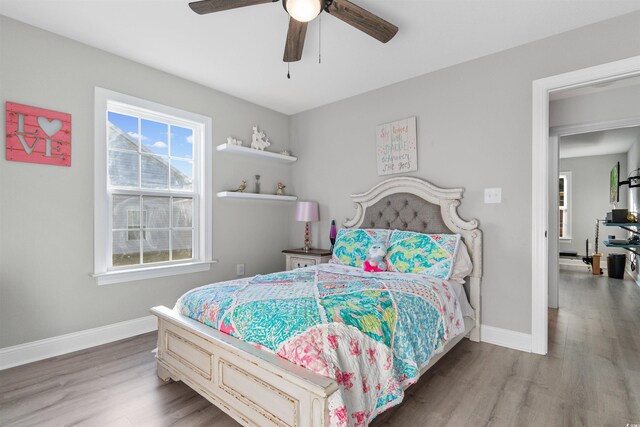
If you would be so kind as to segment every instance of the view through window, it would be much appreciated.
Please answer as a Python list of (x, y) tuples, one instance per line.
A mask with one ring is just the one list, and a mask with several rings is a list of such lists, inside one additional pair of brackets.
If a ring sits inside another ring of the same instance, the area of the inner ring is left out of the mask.
[(194, 258), (195, 223), (194, 216), (197, 194), (194, 182), (194, 162), (197, 162), (194, 140), (198, 130), (181, 121), (137, 109), (130, 106), (110, 105), (107, 112), (108, 190), (110, 195), (112, 244), (111, 263), (112, 267), (190, 260)]

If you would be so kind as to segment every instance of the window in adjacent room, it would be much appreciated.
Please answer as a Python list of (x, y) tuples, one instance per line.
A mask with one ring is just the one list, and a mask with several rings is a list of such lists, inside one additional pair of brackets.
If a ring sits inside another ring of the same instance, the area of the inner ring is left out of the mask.
[(571, 172), (562, 172), (559, 176), (559, 239), (570, 239), (571, 237)]
[(211, 261), (210, 160), (211, 120), (203, 116), (102, 89), (96, 88), (96, 163), (95, 275), (100, 283), (111, 283), (208, 269)]

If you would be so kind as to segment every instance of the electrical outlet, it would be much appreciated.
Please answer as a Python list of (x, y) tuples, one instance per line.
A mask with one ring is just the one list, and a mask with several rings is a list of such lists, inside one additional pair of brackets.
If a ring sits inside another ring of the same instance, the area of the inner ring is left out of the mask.
[(236, 274), (239, 276), (241, 276), (245, 274), (245, 264), (237, 264)]

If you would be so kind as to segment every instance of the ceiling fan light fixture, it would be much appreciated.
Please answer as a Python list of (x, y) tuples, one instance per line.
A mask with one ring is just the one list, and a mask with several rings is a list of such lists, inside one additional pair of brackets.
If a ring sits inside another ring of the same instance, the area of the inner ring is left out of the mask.
[(283, 0), (284, 7), (288, 14), (294, 19), (299, 22), (309, 22), (319, 15), (322, 9), (322, 0)]

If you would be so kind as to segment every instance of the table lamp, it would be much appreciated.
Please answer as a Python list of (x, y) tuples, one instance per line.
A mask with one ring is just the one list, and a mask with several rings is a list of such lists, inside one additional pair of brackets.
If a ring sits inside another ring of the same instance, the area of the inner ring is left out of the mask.
[(319, 220), (319, 207), (318, 202), (312, 201), (300, 201), (296, 203), (296, 208), (295, 221), (302, 221), (306, 222), (305, 231), (305, 238), (303, 250), (308, 251), (311, 247), (310, 226), (310, 222)]

